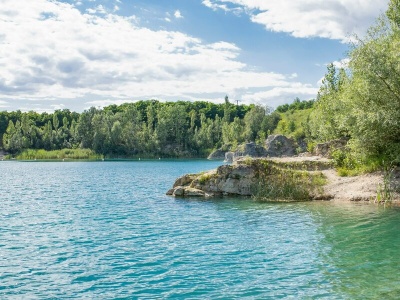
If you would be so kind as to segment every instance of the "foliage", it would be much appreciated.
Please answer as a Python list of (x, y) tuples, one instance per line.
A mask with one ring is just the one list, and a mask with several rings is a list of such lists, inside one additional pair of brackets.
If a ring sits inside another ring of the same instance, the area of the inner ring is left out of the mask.
[(79, 114), (68, 110), (57, 111), (52, 114), (31, 112), (25, 113), (19, 112), (0, 112), (0, 135), (3, 147), (8, 152), (15, 155), (27, 149), (43, 149), (48, 151), (64, 149), (92, 149), (95, 153), (110, 157), (134, 157), (138, 156), (153, 157), (192, 157), (207, 156), (211, 151), (224, 145), (237, 145), (249, 140), (265, 140), (266, 136), (275, 128), (279, 117), (275, 114), (267, 114), (263, 107), (252, 105), (234, 105), (227, 100), (224, 104), (216, 104), (200, 101), (195, 102), (183, 101), (161, 103), (155, 100), (141, 101), (119, 105), (111, 105), (103, 109), (91, 108)]
[(393, 179), (395, 168), (393, 164), (391, 163), (384, 163), (383, 170), (383, 183), (379, 183), (377, 191), (376, 202), (381, 203), (385, 203), (390, 202), (393, 200), (396, 189), (393, 185)]
[(300, 110), (309, 109), (313, 107), (315, 102), (315, 100), (305, 100), (301, 101), (297, 96), (291, 104), (287, 104), (281, 105), (276, 108), (276, 111), (280, 113), (284, 113), (293, 110)]
[(308, 126), (309, 122), (309, 117), (313, 110), (312, 107), (308, 109), (298, 110), (291, 110), (287, 112), (280, 114), (281, 119), (277, 125), (276, 129), (274, 131), (275, 134), (281, 134), (286, 136), (291, 137), (297, 140), (305, 138), (309, 130)]
[(338, 153), (336, 158), (345, 172), (350, 171), (370, 170), (383, 165), (382, 161), (398, 161), (400, 150), (400, 58), (398, 49), (400, 45), (400, 30), (399, 26), (400, 4), (399, 0), (391, 0), (386, 15), (380, 17), (374, 26), (370, 28), (365, 39), (358, 39), (349, 54), (348, 69), (338, 69), (331, 64), (325, 77), (316, 102), (314, 111), (311, 115), (310, 124), (310, 138), (316, 141), (325, 141), (338, 138), (349, 138), (348, 153)]
[(252, 193), (255, 200), (262, 201), (269, 201), (273, 200), (284, 201), (303, 201), (312, 199), (314, 193), (320, 189), (326, 182), (326, 179), (321, 172), (311, 172), (305, 171), (325, 166), (311, 166), (305, 165), (301, 162), (289, 162), (285, 163), (266, 160), (250, 160), (245, 164), (251, 164), (257, 170), (256, 175), (258, 179), (256, 184), (252, 188)]
[(61, 159), (82, 159), (99, 160), (103, 158), (102, 155), (98, 155), (93, 151), (89, 149), (65, 149), (48, 151), (41, 149), (26, 149), (15, 158), (22, 160), (36, 160), (36, 159), (40, 160)]
[(258, 175), (259, 179), (256, 184), (252, 187), (254, 199), (258, 201), (304, 201), (312, 199), (314, 192), (327, 182), (322, 173), (314, 173), (293, 169), (289, 167), (281, 168), (276, 166), (271, 162), (264, 162), (264, 166), (260, 171)]

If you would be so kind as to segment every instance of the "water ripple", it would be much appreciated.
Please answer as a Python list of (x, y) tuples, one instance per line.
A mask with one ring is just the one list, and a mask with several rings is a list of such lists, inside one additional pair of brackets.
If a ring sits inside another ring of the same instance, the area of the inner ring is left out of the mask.
[(201, 161), (90, 163), (28, 163), (8, 162), (0, 163), (2, 178), (0, 212), (0, 299), (112, 299), (117, 298), (140, 299), (261, 299), (269, 298), (320, 299), (397, 299), (400, 295), (397, 276), (400, 259), (397, 253), (400, 243), (400, 215), (398, 209), (385, 209), (375, 206), (339, 206), (326, 203), (282, 204), (263, 204), (235, 199), (218, 199), (214, 201), (201, 201), (169, 198), (163, 195), (174, 178), (184, 173), (195, 172), (214, 167), (218, 163)]

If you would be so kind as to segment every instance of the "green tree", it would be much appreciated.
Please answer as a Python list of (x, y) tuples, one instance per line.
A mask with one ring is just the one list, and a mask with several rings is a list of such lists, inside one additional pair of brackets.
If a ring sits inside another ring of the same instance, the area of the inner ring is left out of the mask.
[(244, 120), (245, 126), (244, 135), (246, 140), (250, 141), (254, 141), (256, 140), (261, 129), (262, 123), (266, 115), (265, 109), (263, 107), (259, 106), (253, 106), (251, 110), (246, 114)]

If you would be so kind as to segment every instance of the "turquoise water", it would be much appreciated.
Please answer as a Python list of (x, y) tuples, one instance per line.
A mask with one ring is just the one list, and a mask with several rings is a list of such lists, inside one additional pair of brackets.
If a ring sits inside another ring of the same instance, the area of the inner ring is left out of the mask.
[(164, 195), (178, 175), (215, 168), (219, 162), (201, 161), (138, 161), (130, 162), (0, 162), (0, 299), (256, 299), (400, 299), (400, 209), (368, 205), (335, 205), (331, 203), (264, 204), (248, 200), (232, 199), (202, 200), (176, 199)]

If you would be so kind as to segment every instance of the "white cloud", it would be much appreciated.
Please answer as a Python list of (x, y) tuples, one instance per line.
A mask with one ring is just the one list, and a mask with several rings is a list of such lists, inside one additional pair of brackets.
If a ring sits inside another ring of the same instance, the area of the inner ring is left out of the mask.
[(299, 0), (294, 1), (292, 0), (268, 1), (262, 0), (205, 0), (201, 3), (214, 10), (221, 9), (228, 12), (227, 4), (235, 5), (248, 13), (253, 22), (264, 25), (266, 29), (276, 32), (285, 32), (290, 34), (295, 37), (303, 38), (318, 37), (347, 41), (351, 34), (363, 35), (367, 29), (378, 15), (386, 10), (388, 1), (364, 0)]
[(218, 9), (221, 9), (226, 11), (227, 9), (226, 5), (221, 4), (217, 4), (213, 2), (212, 2), (209, 0), (205, 0), (201, 3), (204, 5), (214, 10), (214, 11)]
[(103, 5), (99, 5), (94, 8), (90, 8), (86, 10), (89, 14), (97, 14), (95, 13), (102, 14), (107, 14), (107, 12), (104, 6)]
[[(136, 17), (123, 17), (105, 11), (104, 7), (98, 5), (95, 12), (81, 13), (74, 5), (48, 0), (2, 0), (4, 4), (0, 6), (0, 100), (7, 101), (9, 106), (14, 101), (26, 101), (33, 109), (36, 102), (51, 100), (53, 105), (64, 105), (68, 108), (68, 102), (76, 104), (78, 98), (85, 102), (95, 99), (108, 99), (115, 102), (136, 99), (146, 99), (155, 98), (168, 100), (177, 99), (207, 99), (222, 98), (226, 94), (233, 95), (238, 98), (244, 95), (262, 98), (262, 94), (254, 91), (270, 91), (279, 88), (295, 92), (297, 88), (302, 93), (304, 86), (295, 81), (295, 76), (255, 71), (238, 59), (241, 51), (236, 45), (222, 41), (211, 44), (179, 32), (155, 31), (137, 26)], [(271, 96), (262, 99), (275, 99)]]
[(178, 10), (177, 9), (174, 13), (174, 17), (177, 19), (183, 18), (183, 17), (180, 11)]
[(297, 97), (303, 100), (315, 99), (319, 89), (310, 85), (306, 84), (301, 84), (297, 83), (283, 87), (275, 87), (268, 90), (251, 94), (245, 95), (241, 98), (247, 102), (269, 104), (267, 105), (275, 107), (286, 103), (290, 103)]
[(65, 105), (61, 103), (62, 104), (54, 104), (49, 106), (52, 107), (52, 110), (61, 110), (66, 108), (66, 107)]
[(335, 67), (338, 68), (348, 68), (350, 61), (350, 59), (348, 58), (346, 58), (339, 61), (336, 61), (332, 62)]
[(0, 108), (7, 108), (8, 107), (8, 103), (5, 101), (1, 101), (0, 99)]
[(228, 5), (224, 4), (219, 4), (216, 2), (230, 2), (228, 1), (223, 1), (225, 0), (220, 1), (216, 1), (212, 2), (211, 0), (203, 0), (202, 3), (204, 5), (210, 8), (215, 11), (219, 10), (218, 9), (222, 10), (226, 12), (231, 12), (237, 15), (239, 15), (244, 12), (244, 8), (242, 7), (228, 7)]

